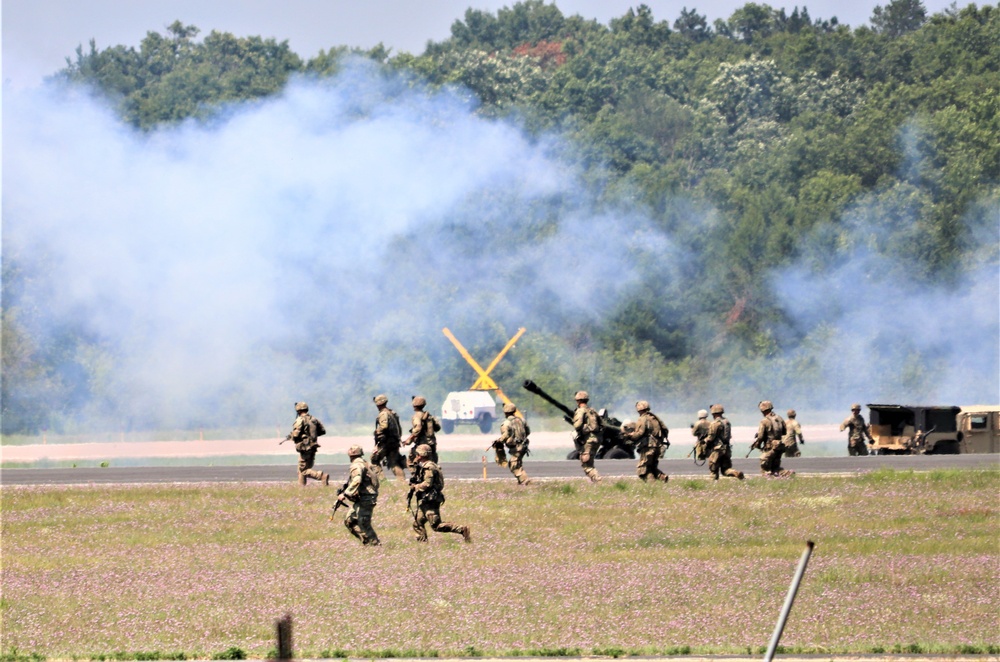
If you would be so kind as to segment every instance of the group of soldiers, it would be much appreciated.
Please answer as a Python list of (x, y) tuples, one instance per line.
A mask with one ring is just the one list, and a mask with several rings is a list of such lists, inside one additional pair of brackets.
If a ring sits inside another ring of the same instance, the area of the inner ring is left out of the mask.
[[(371, 522), (385, 468), (402, 481), (410, 470), (407, 510), (413, 515), (413, 527), (418, 541), (427, 542), (427, 523), (433, 531), (461, 534), (466, 542), (472, 542), (469, 527), (442, 522), (439, 508), (444, 502), (444, 476), (438, 464), (436, 433), (442, 428), (436, 417), (425, 411), (426, 399), (418, 395), (411, 400), (413, 411), (409, 436), (403, 440), (400, 418), (388, 405), (388, 397), (380, 393), (372, 399), (377, 409), (371, 462), (365, 460), (363, 448), (355, 444), (348, 451), (351, 462), (348, 478), (339, 491), (334, 510), (349, 504), (351, 509), (343, 522), (348, 530), (365, 545), (381, 544)], [(795, 473), (780, 466), (782, 457), (800, 457), (799, 444), (806, 444), (794, 410), (787, 410), (787, 421), (775, 412), (770, 401), (759, 402), (762, 418), (750, 450), (759, 449), (761, 474), (774, 477), (789, 477)], [(714, 481), (723, 476), (744, 480), (744, 473), (733, 468), (731, 427), (722, 404), (713, 404), (709, 411), (701, 410), (690, 431), (697, 441), (692, 452), (698, 460), (706, 462)], [(640, 399), (635, 406), (639, 419), (621, 425), (621, 434), (634, 443), (638, 457), (636, 473), (641, 480), (667, 482), (670, 478), (657, 465), (669, 445), (667, 425), (650, 410), (649, 402)], [(497, 464), (508, 467), (520, 486), (532, 482), (523, 468), (523, 458), (529, 454), (529, 426), (514, 404), (506, 401), (499, 437), (493, 442)], [(297, 417), (287, 440), (292, 440), (299, 454), (298, 481), (304, 486), (310, 478), (328, 486), (330, 474), (313, 469), (320, 436), (326, 432), (321, 422), (309, 414), (306, 402), (295, 403)], [(572, 421), (582, 469), (591, 482), (603, 481), (594, 464), (604, 433), (599, 415), (589, 404), (588, 392), (580, 391), (574, 395), (577, 406)], [(868, 455), (865, 439), (872, 443), (871, 432), (860, 413), (861, 405), (854, 403), (851, 416), (842, 423), (840, 430), (849, 430), (848, 450), (851, 455)], [(402, 446), (412, 446), (408, 458), (403, 455)], [(416, 508), (410, 505), (416, 497)]]
[[(426, 400), (419, 396), (412, 399), (414, 411), (409, 436), (403, 441), (399, 416), (388, 407), (387, 396), (379, 394), (373, 400), (378, 410), (375, 428), (375, 448), (371, 455), (371, 462), (365, 460), (362, 446), (352, 445), (347, 453), (351, 461), (347, 479), (339, 491), (330, 520), (340, 507), (349, 505), (350, 509), (343, 523), (350, 533), (364, 544), (376, 546), (381, 544), (372, 524), (373, 511), (376, 506), (383, 476), (382, 464), (401, 480), (405, 478), (404, 468), (410, 470), (410, 488), (407, 498), (407, 509), (413, 517), (413, 526), (418, 542), (428, 542), (427, 525), (435, 532), (460, 534), (466, 542), (471, 542), (470, 527), (442, 522), (439, 507), (445, 502), (443, 473), (437, 463), (436, 440), (435, 433), (441, 429), (435, 417), (424, 411)], [(313, 469), (316, 454), (319, 448), (318, 437), (326, 433), (320, 421), (308, 413), (308, 405), (302, 401), (294, 404), (297, 416), (291, 433), (285, 438), (292, 440), (300, 457), (298, 468), (299, 484), (305, 486), (310, 478), (329, 485), (329, 474)], [(413, 445), (406, 461), (400, 451), (402, 445)]]

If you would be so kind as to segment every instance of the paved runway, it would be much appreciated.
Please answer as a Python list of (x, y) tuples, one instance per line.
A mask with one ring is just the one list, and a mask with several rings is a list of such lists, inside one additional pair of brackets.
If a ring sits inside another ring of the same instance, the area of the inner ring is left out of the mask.
[[(141, 484), (170, 483), (261, 482), (293, 482), (296, 476), (295, 463), (284, 465), (129, 467), (33, 469), (0, 469), (0, 485)], [(1000, 454), (971, 454), (967, 455), (785, 458), (783, 466), (802, 475), (819, 474), (850, 474), (887, 467), (897, 470), (928, 471), (938, 469), (965, 469), (1000, 468)], [(531, 462), (529, 458), (524, 467), (532, 478), (584, 478), (579, 462), (564, 460)], [(689, 459), (661, 460), (660, 467), (672, 477), (708, 476), (707, 466), (697, 466)], [(483, 464), (476, 462), (446, 462), (441, 465), (448, 479), (483, 479)], [(635, 460), (600, 460), (595, 463), (599, 471), (606, 477), (635, 476)], [(748, 459), (734, 457), (734, 467), (752, 478), (759, 476), (759, 463), (755, 456)], [(509, 471), (491, 462), (487, 464), (487, 479), (514, 481)], [(325, 464), (316, 466), (331, 473), (333, 483), (347, 475), (347, 462), (340, 464)]]

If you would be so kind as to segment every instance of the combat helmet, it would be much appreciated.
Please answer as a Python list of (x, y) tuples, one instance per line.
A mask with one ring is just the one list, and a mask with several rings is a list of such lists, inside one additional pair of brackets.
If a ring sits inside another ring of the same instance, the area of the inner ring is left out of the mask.
[(412, 398), (412, 404), (414, 408), (420, 407), (424, 407), (426, 404), (426, 399), (422, 396), (416, 396)]
[(853, 403), (851, 407), (851, 411), (861, 411), (861, 407), (860, 403)]
[(638, 412), (648, 411), (650, 408), (648, 401), (642, 400), (637, 401), (635, 407)]
[(702, 409), (697, 412), (697, 415), (698, 419), (704, 419), (708, 417), (709, 412), (704, 409)]
[(761, 412), (765, 412), (769, 411), (773, 409), (773, 405), (771, 401), (766, 400), (759, 402), (759, 408)]
[(713, 404), (710, 409), (712, 414), (724, 414), (724, 407), (720, 404)]
[(579, 391), (575, 394), (574, 399), (576, 401), (582, 401), (586, 402), (589, 401), (589, 394), (585, 391)]
[(503, 406), (503, 412), (508, 415), (516, 412), (517, 408), (513, 403), (505, 403)]
[(793, 409), (789, 409), (786, 413), (787, 417), (790, 418), (794, 418), (797, 416), (797, 412)]
[(306, 402), (296, 402), (294, 406), (296, 412), (308, 412), (309, 408)]
[(430, 445), (426, 444), (419, 444), (415, 449), (415, 454), (418, 456), (429, 457), (431, 454), (431, 449)]
[(364, 455), (364, 451), (360, 445), (352, 445), (347, 452), (348, 456), (352, 458), (356, 457), (360, 457)]
[(378, 406), (385, 405), (387, 404), (388, 400), (387, 396), (383, 394), (378, 394), (373, 399), (374, 404)]

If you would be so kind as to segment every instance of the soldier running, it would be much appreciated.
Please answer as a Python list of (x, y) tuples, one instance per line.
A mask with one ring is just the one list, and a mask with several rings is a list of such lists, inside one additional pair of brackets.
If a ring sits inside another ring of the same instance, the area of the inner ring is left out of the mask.
[(374, 432), (374, 442), (375, 446), (371, 456), (371, 463), (379, 474), (383, 474), (382, 463), (387, 468), (391, 469), (397, 478), (401, 480), (405, 477), (404, 470), (406, 462), (400, 452), (401, 436), (401, 426), (398, 415), (392, 410), (387, 407), (387, 395), (379, 394), (372, 399), (378, 409)]
[[(519, 485), (525, 485), (531, 482), (523, 468), (523, 457), (530, 453), (528, 448), (530, 429), (525, 420), (517, 416), (517, 408), (512, 402), (504, 403), (503, 410), (506, 416), (500, 427), (500, 435), (493, 445), (496, 451), (497, 463), (503, 466), (507, 466), (517, 479)], [(505, 450), (510, 453), (508, 461)]]
[(861, 405), (858, 403), (853, 403), (851, 409), (852, 415), (843, 421), (840, 426), (840, 431), (848, 430), (848, 452), (850, 456), (865, 456), (869, 455), (869, 449), (865, 442), (866, 437), (869, 444), (875, 444), (868, 426), (861, 415)]
[(300, 456), (298, 464), (298, 481), (301, 486), (305, 486), (309, 478), (319, 481), (324, 485), (329, 485), (329, 474), (313, 468), (317, 452), (320, 446), (317, 442), (318, 437), (324, 435), (326, 431), (322, 423), (308, 413), (309, 409), (305, 402), (298, 402), (294, 405), (297, 416), (291, 432), (286, 438), (293, 441), (296, 449)]
[(797, 414), (794, 409), (787, 410), (786, 430), (786, 434), (782, 441), (784, 446), (784, 457), (799, 457), (802, 455), (797, 445), (805, 443), (800, 424), (796, 419)]
[(439, 510), (445, 499), (443, 492), (444, 482), (443, 473), (436, 463), (431, 460), (432, 450), (428, 444), (420, 444), (415, 449), (415, 463), (413, 467), (414, 472), (410, 480), (412, 487), (407, 499), (407, 506), (409, 510), (409, 501), (414, 495), (417, 500), (417, 509), (414, 513), (414, 521), (413, 526), (419, 542), (428, 542), (426, 526), (428, 522), (434, 531), (443, 533), (450, 532), (462, 535), (466, 543), (472, 541), (469, 527), (442, 522)]
[(426, 444), (430, 449), (430, 459), (436, 463), (438, 459), (436, 448), (436, 432), (439, 428), (434, 417), (424, 410), (426, 399), (421, 396), (417, 396), (412, 399), (412, 405), (414, 413), (411, 419), (411, 432), (403, 445), (412, 445), (408, 460), (411, 469), (416, 460), (416, 446)]
[(640, 400), (635, 404), (639, 417), (638, 421), (634, 424), (622, 426), (622, 432), (630, 439), (637, 442), (636, 449), (639, 455), (639, 460), (637, 466), (637, 474), (640, 479), (646, 481), (657, 481), (668, 482), (668, 475), (662, 472), (658, 466), (658, 461), (664, 449), (669, 446), (667, 426), (654, 414), (650, 410), (648, 401)]
[(338, 496), (338, 502), (344, 503), (351, 502), (352, 507), (343, 524), (353, 536), (357, 538), (366, 546), (377, 546), (381, 544), (372, 524), (373, 509), (377, 504), (379, 489), (379, 479), (373, 465), (364, 460), (362, 447), (355, 445), (349, 448), (348, 455), (351, 461), (348, 479)]
[(704, 441), (704, 447), (708, 460), (709, 470), (714, 480), (718, 480), (720, 475), (733, 477), (743, 481), (745, 477), (743, 472), (732, 469), (731, 428), (730, 422), (723, 416), (724, 408), (720, 403), (711, 406), (713, 420), (709, 425)]
[(602, 432), (599, 418), (597, 412), (589, 406), (589, 395), (584, 391), (578, 391), (574, 397), (577, 403), (577, 409), (574, 413), (573, 426), (576, 432), (575, 442), (581, 449), (579, 458), (584, 472), (593, 483), (602, 482), (602, 478), (594, 466), (597, 452), (601, 445)]

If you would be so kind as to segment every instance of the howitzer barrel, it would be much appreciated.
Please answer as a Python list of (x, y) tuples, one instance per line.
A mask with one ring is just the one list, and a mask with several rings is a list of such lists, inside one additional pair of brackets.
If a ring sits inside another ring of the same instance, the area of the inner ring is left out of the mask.
[(530, 392), (539, 396), (564, 413), (566, 420), (572, 424), (574, 413), (571, 409), (553, 398), (538, 386), (531, 380), (524, 380), (523, 387)]

